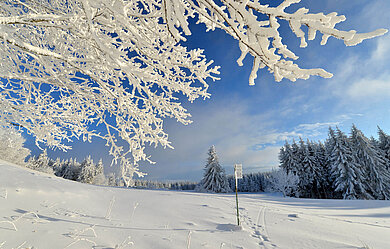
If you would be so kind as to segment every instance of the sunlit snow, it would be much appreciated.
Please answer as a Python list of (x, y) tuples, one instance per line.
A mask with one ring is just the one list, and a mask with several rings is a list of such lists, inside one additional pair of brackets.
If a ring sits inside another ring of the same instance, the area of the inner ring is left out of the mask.
[(148, 249), (171, 248), (175, 249), (220, 248), (289, 248), (390, 248), (390, 201), (369, 201), (321, 200), (286, 198), (273, 194), (239, 194), (239, 200), (242, 229), (237, 229), (235, 213), (235, 196), (231, 194), (208, 194), (192, 192), (159, 191), (93, 186), (70, 181), (50, 175), (34, 171), (0, 161), (0, 248), (131, 248)]

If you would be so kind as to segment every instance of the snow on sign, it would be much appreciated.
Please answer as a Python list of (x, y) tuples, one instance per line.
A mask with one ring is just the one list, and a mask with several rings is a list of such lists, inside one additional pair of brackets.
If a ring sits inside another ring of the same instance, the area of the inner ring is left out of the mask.
[(235, 177), (237, 179), (241, 179), (243, 178), (242, 171), (242, 164), (236, 164), (234, 165)]

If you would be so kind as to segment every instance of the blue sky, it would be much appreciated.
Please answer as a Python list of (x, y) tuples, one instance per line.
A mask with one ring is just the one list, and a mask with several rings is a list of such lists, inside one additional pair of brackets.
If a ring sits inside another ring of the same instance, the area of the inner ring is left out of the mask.
[[(321, 67), (334, 74), (332, 79), (313, 77), (308, 80), (299, 80), (293, 83), (287, 80), (277, 83), (265, 69), (260, 71), (253, 87), (247, 84), (253, 59), (248, 56), (244, 62), (244, 67), (239, 67), (236, 62), (239, 55), (238, 42), (220, 31), (205, 33), (203, 25), (192, 25), (193, 34), (185, 44), (190, 48), (203, 47), (208, 59), (213, 59), (216, 65), (221, 65), (221, 81), (210, 82), (211, 100), (198, 100), (193, 103), (183, 102), (192, 115), (193, 123), (187, 126), (178, 123), (174, 120), (165, 120), (165, 129), (175, 149), (149, 148), (149, 152), (156, 165), (141, 164), (141, 169), (149, 174), (146, 179), (159, 180), (201, 180), (208, 150), (211, 145), (215, 145), (222, 165), (228, 173), (232, 172), (234, 163), (242, 163), (244, 172), (266, 171), (278, 166), (278, 151), (286, 139), (291, 140), (300, 136), (314, 140), (326, 139), (328, 127), (338, 125), (343, 131), (349, 132), (352, 122), (368, 136), (376, 136), (377, 124), (386, 132), (390, 133), (390, 55), (390, 35), (366, 41), (355, 47), (345, 47), (342, 41), (330, 38), (326, 46), (320, 46), (320, 35), (304, 49), (299, 48), (299, 42), (288, 28), (281, 27), (283, 41), (300, 57), (297, 62), (303, 68), (312, 68)], [(314, 13), (320, 12), (329, 13), (334, 11), (346, 16), (347, 20), (335, 27), (346, 30), (354, 29), (360, 32), (367, 32), (380, 28), (390, 29), (390, 1), (384, 0), (330, 0), (324, 1), (306, 0), (290, 9), (304, 6)], [(108, 150), (102, 141), (94, 140), (94, 144), (75, 143), (73, 151), (66, 153), (48, 151), (52, 157), (76, 157), (80, 160), (90, 153), (97, 161), (102, 156), (107, 166), (111, 160), (106, 155)]]

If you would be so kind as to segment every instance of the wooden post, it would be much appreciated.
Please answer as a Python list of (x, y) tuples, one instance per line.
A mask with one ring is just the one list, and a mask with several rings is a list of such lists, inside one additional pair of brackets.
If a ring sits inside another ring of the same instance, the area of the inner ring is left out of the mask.
[(238, 179), (242, 179), (243, 178), (242, 173), (242, 164), (235, 164), (234, 167), (235, 178), (236, 196), (236, 200), (237, 218), (237, 225), (240, 226), (239, 213), (238, 196)]
[(239, 213), (238, 198), (238, 181), (237, 177), (235, 177), (235, 181), (236, 185), (235, 183), (236, 191), (236, 200), (237, 216), (237, 225), (240, 226)]

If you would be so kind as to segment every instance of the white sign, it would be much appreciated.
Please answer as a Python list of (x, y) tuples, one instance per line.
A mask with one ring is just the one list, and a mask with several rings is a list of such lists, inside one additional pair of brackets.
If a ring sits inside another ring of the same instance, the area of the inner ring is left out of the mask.
[(243, 178), (242, 169), (242, 164), (236, 164), (234, 165), (235, 177), (237, 179), (241, 179)]

